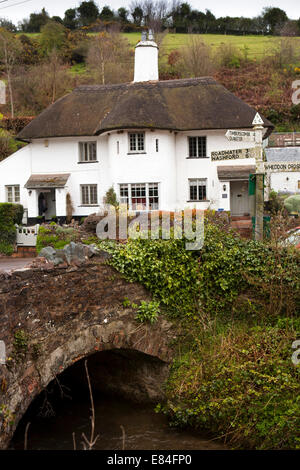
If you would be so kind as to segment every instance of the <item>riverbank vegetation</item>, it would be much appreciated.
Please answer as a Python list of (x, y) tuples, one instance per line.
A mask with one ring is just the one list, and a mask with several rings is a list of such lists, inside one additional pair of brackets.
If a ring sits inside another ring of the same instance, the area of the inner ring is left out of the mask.
[(206, 430), (223, 439), (230, 447), (258, 449), (299, 449), (300, 400), (299, 369), (292, 361), (292, 344), (300, 333), (300, 287), (299, 283), (300, 263), (299, 251), (281, 248), (274, 239), (267, 243), (244, 240), (234, 233), (207, 221), (205, 229), (205, 244), (200, 252), (186, 252), (184, 240), (129, 240), (127, 244), (100, 243), (112, 256), (110, 263), (129, 280), (140, 282), (150, 290), (163, 311), (176, 323), (181, 332), (180, 337), (176, 345), (178, 353), (173, 365), (166, 389), (167, 401), (156, 409), (168, 416), (172, 425), (181, 427), (190, 426), (197, 429)]

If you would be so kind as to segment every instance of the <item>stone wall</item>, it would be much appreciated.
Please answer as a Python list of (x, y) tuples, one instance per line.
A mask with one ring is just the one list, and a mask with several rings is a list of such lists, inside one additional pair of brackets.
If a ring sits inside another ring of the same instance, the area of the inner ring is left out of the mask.
[[(0, 339), (5, 341), (7, 352), (6, 365), (0, 365), (0, 416), (0, 447), (5, 448), (9, 442), (18, 423), (32, 401), (56, 376), (81, 359), (91, 355), (98, 351), (113, 350), (123, 350), (137, 351), (152, 356), (168, 365), (174, 354), (169, 342), (175, 337), (172, 327), (162, 316), (155, 325), (137, 323), (135, 319), (136, 312), (130, 308), (124, 308), (123, 303), (125, 296), (135, 303), (151, 299), (149, 293), (140, 285), (125, 281), (122, 276), (107, 264), (105, 255), (94, 257), (86, 265), (51, 268), (46, 267), (16, 271), (11, 274), (0, 274)], [(148, 390), (152, 390), (156, 387), (152, 384)], [(158, 377), (167, 375), (158, 373)]]

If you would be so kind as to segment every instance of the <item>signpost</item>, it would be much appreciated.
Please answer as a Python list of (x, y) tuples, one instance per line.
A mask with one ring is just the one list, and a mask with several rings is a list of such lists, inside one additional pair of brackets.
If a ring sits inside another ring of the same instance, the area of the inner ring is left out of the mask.
[(257, 158), (258, 154), (256, 148), (252, 148), (248, 149), (244, 149), (235, 149), (216, 151), (212, 151), (211, 154), (211, 161), (233, 160), (239, 159), (256, 158)]
[(256, 180), (255, 203), (255, 240), (263, 240), (263, 224), (264, 202), (264, 171), (263, 154), (262, 133), (264, 128), (263, 125), (264, 123), (258, 112), (256, 114), (252, 123), (254, 127), (253, 128), (255, 132), (255, 149), (257, 150), (256, 165)]
[(228, 130), (225, 135), (229, 141), (242, 142), (255, 142), (255, 132), (253, 131), (233, 130)]
[(264, 122), (257, 112), (252, 123), (253, 127), (253, 131), (243, 130), (228, 130), (225, 135), (229, 141), (240, 142), (251, 142), (255, 144), (254, 148), (248, 149), (242, 149), (213, 152), (211, 154), (211, 161), (240, 159), (245, 158), (255, 158), (256, 164), (256, 180), (255, 203), (255, 239), (259, 240), (263, 239), (263, 222), (264, 200), (264, 187), (263, 180), (265, 169), (263, 158), (262, 133), (264, 128), (263, 126)]
[(264, 173), (269, 179), (270, 173), (281, 172), (300, 172), (300, 162), (263, 162), (263, 148), (262, 139), (264, 127), (263, 126), (264, 122), (257, 112), (252, 123), (253, 127), (253, 131), (247, 130), (227, 130), (225, 135), (229, 141), (240, 142), (253, 142), (255, 146), (249, 149), (242, 149), (224, 150), (211, 152), (211, 161), (228, 160), (232, 160), (246, 158), (255, 158), (256, 164), (256, 178), (255, 201), (255, 240), (263, 240), (263, 224), (264, 202)]

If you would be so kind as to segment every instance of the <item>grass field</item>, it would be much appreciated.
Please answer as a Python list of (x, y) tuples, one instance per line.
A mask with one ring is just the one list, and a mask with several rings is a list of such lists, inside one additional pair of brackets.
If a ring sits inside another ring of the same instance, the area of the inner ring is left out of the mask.
[[(206, 34), (201, 35), (183, 34), (169, 34), (164, 38), (163, 45), (167, 53), (168, 53), (175, 49), (179, 49), (187, 44), (192, 36), (199, 37), (208, 45), (212, 46), (215, 49), (222, 44), (229, 43), (244, 51), (246, 47), (249, 58), (256, 58), (257, 60), (262, 59), (264, 55), (272, 52), (283, 38), (279, 37), (265, 36), (240, 36), (228, 35)], [(128, 40), (133, 47), (140, 39), (140, 33), (129, 33), (124, 35)], [(299, 44), (299, 52), (300, 50), (300, 38), (292, 38), (292, 40)]]
[[(197, 35), (187, 34), (173, 34), (169, 33), (164, 39), (163, 44), (166, 54), (170, 53), (172, 50), (179, 49), (187, 44), (192, 36), (199, 37), (207, 44), (211, 46), (215, 49), (222, 44), (229, 43), (240, 49), (242, 52), (247, 53), (248, 57), (252, 59), (260, 60), (266, 55), (270, 54), (283, 38), (281, 37), (247, 35), (243, 36), (208, 34)], [(141, 37), (141, 33), (123, 33), (123, 36), (127, 38), (131, 46), (134, 47)], [(299, 56), (300, 54), (300, 38), (288, 38), (292, 41), (299, 45)], [(39, 38), (39, 33), (27, 33), (26, 35), (32, 38)], [(95, 33), (91, 33), (91, 35), (95, 35)]]

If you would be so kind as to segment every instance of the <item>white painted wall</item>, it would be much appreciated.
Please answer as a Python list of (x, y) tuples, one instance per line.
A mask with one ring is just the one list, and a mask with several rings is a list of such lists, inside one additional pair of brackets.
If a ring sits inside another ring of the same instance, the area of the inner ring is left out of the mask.
[(153, 41), (142, 41), (137, 44), (135, 51), (135, 59), (134, 78), (134, 82), (140, 82), (154, 80), (159, 80), (158, 65), (158, 48), (157, 44)]
[(270, 179), (271, 179), (270, 184), (272, 189), (277, 192), (300, 193), (300, 188), (298, 188), (298, 183), (300, 183), (300, 172), (279, 172), (277, 173), (272, 173)]
[(27, 209), (28, 205), (27, 201), (28, 193), (24, 187), (24, 185), (30, 176), (32, 172), (31, 165), (31, 147), (29, 145), (19, 150), (1, 162), (0, 163), (0, 202), (6, 202), (6, 185), (20, 185), (20, 196), (21, 202)]
[[(211, 152), (214, 151), (245, 148), (250, 148), (254, 146), (253, 143), (230, 142), (225, 136), (225, 131), (217, 131), (199, 131), (180, 133), (176, 134), (176, 151), (177, 173), (177, 197), (176, 204), (177, 208), (187, 207), (192, 208), (196, 208), (204, 210), (209, 208), (217, 210), (219, 209), (230, 210), (230, 198), (229, 185), (227, 182), (227, 190), (228, 196), (226, 200), (222, 198), (223, 190), (218, 178), (217, 169), (218, 166), (247, 165), (255, 165), (255, 158), (212, 162), (210, 159)], [(207, 178), (207, 195), (208, 201), (204, 202), (189, 202), (189, 189), (188, 180), (194, 178)], [(209, 158), (188, 158), (188, 136), (207, 136), (207, 154)]]
[[(24, 186), (31, 174), (48, 174), (71, 173), (65, 188), (56, 190), (56, 216), (66, 216), (65, 193), (70, 192), (74, 208), (74, 216), (84, 216), (98, 211), (102, 204), (106, 191), (113, 185), (118, 196), (120, 183), (159, 183), (160, 209), (165, 210), (183, 209), (187, 207), (204, 209), (208, 208), (230, 210), (230, 190), (229, 183), (220, 183), (217, 174), (217, 166), (226, 165), (255, 165), (254, 159), (235, 160), (219, 162), (211, 162), (211, 158), (188, 159), (188, 136), (207, 135), (207, 153), (209, 157), (212, 151), (240, 148), (248, 148), (254, 144), (229, 142), (225, 136), (225, 131), (201, 131), (187, 132), (153, 131), (147, 130), (145, 134), (145, 154), (129, 154), (128, 131), (110, 132), (97, 137), (65, 138), (56, 138), (45, 140), (37, 140), (0, 163), (0, 201), (5, 202), (5, 184), (20, 184), (21, 192), (21, 202), (28, 211), (28, 217), (37, 217), (38, 191), (32, 191), (31, 196)], [(208, 182), (207, 196), (208, 202), (189, 202), (188, 178), (207, 178)], [(79, 141), (97, 141), (97, 162), (89, 163), (79, 163)], [(80, 188), (81, 184), (98, 184), (98, 206), (82, 206)], [(226, 184), (227, 199), (222, 198), (224, 184)], [(159, 151), (156, 153), (156, 138), (159, 142)], [(287, 175), (297, 178), (295, 173)]]

